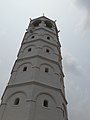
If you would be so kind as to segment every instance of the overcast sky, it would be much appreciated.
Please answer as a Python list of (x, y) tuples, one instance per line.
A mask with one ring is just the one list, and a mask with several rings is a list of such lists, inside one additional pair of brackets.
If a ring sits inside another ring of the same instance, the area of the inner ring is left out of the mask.
[(56, 24), (57, 24), (59, 30), (61, 31), (59, 35), (60, 40), (62, 47), (63, 64), (63, 68), (65, 76), (65, 86), (66, 96), (68, 103), (68, 116), (69, 120), (90, 120), (90, 67), (90, 16), (90, 0), (0, 0), (0, 96), (1, 96), (4, 90), (9, 79), (11, 70), (16, 59), (17, 54), (20, 47), (21, 42), (26, 29), (29, 23), (29, 18), (35, 18), (43, 15), (43, 12), (47, 18), (48, 17), (53, 20), (57, 20)]

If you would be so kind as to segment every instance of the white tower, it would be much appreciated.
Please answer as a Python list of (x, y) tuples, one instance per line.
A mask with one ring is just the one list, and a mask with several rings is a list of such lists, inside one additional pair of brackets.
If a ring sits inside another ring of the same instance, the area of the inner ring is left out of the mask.
[(64, 85), (64, 79), (63, 81), (64, 75), (62, 69), (62, 60), (60, 48), (61, 47), (58, 36), (58, 31), (55, 22), (49, 19), (44, 16), (31, 20), (27, 30), (24, 36), (19, 53), (18, 54), (17, 59), (14, 65), (12, 70), (10, 79), (1, 100), (0, 111), (0, 120), (66, 120), (68, 119), (67, 114), (67, 102), (65, 98)]

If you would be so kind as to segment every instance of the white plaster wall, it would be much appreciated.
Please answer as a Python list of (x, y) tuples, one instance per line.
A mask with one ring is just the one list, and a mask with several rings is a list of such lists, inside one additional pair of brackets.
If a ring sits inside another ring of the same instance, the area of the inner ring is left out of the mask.
[[(58, 43), (57, 35), (57, 31), (54, 22), (44, 17), (38, 18), (44, 21), (40, 23), (38, 27), (33, 27), (32, 33), (30, 33), (31, 26), (29, 26), (27, 31), (25, 35), (19, 52), (17, 57), (18, 57), (16, 61), (12, 70), (10, 80), (3, 95), (2, 99), (2, 103), (0, 107), (0, 120), (48, 120), (52, 119), (53, 120), (67, 120), (67, 115), (66, 105), (67, 103), (64, 94), (63, 78), (63, 74), (61, 70), (62, 68), (63, 67), (59, 65), (59, 61), (60, 63), (62, 62), (57, 59), (61, 60), (60, 55), (58, 49), (61, 47)], [(52, 23), (52, 27), (51, 29), (47, 28), (43, 22), (48, 20)], [(48, 102), (48, 107), (43, 106), (43, 101), (46, 99)], [(16, 98), (19, 98), (20, 100), (19, 104), (17, 105), (14, 104)], [(22, 71), (24, 67), (28, 67), (26, 71)], [(45, 68), (48, 68), (49, 72), (45, 72)], [(45, 49), (49, 49), (50, 51), (48, 54)], [(31, 48), (31, 51), (28, 51), (29, 48)], [(30, 22), (33, 24), (34, 20)], [(51, 37), (48, 40), (47, 37)], [(64, 116), (63, 112), (64, 110), (65, 114)], [(34, 36), (34, 38), (31, 37)]]

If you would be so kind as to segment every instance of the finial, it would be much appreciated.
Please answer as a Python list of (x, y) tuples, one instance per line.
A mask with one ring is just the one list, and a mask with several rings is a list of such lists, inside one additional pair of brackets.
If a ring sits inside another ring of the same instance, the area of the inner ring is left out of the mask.
[(44, 17), (44, 12), (43, 15)]
[(30, 17), (30, 22), (32, 20)]

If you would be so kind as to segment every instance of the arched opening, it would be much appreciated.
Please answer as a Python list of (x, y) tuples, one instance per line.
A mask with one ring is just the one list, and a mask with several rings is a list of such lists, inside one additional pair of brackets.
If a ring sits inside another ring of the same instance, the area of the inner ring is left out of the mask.
[(47, 39), (50, 40), (50, 37), (48, 35)]
[(32, 39), (36, 36), (32, 35), (34, 36), (31, 36), (31, 40)]
[(23, 68), (23, 72), (27, 71), (27, 67), (26, 66)]
[(48, 21), (45, 21), (46, 27), (50, 28), (51, 30), (52, 27), (52, 23)]
[(28, 51), (29, 53), (31, 50), (31, 48), (29, 48)]
[(50, 52), (49, 49), (46, 49), (46, 52), (49, 53)]
[(14, 105), (19, 105), (20, 99), (21, 98), (16, 98), (14, 102)]
[(49, 72), (49, 68), (45, 68), (45, 72), (48, 73)]
[(44, 100), (43, 105), (44, 107), (48, 107), (48, 101), (46, 100)]
[(41, 20), (37, 20), (33, 22), (34, 27), (38, 27), (41, 22)]

